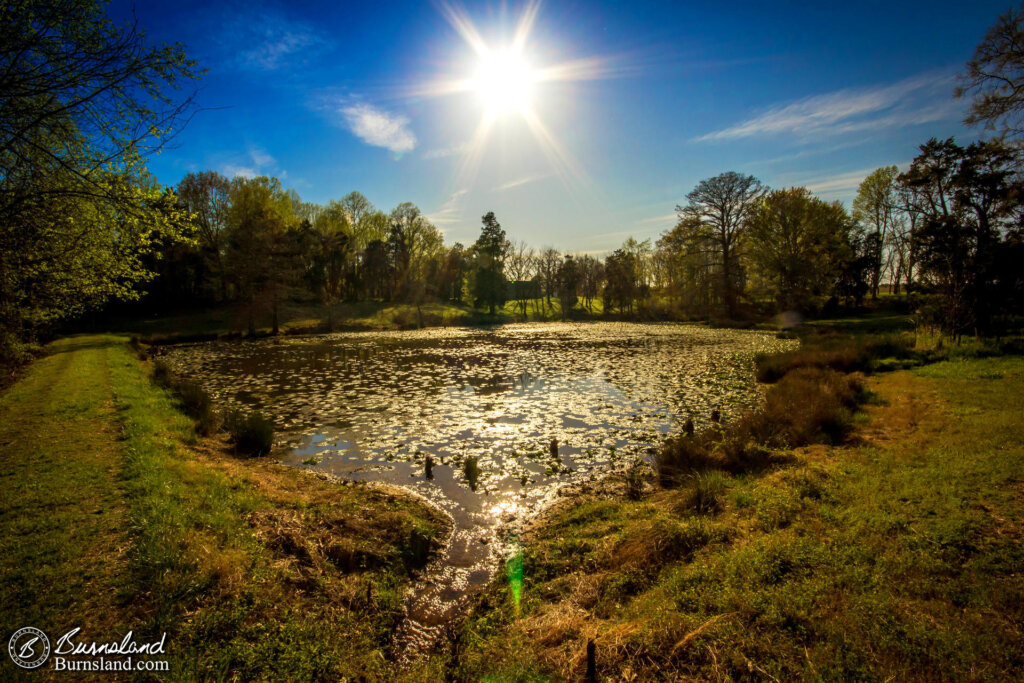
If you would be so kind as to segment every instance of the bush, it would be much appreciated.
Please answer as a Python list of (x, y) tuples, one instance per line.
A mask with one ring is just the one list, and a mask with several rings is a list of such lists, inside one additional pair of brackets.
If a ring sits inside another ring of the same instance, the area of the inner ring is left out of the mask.
[(214, 404), (211, 396), (198, 382), (190, 381), (176, 382), (176, 390), (181, 401), (185, 412), (197, 422), (197, 432), (205, 436), (214, 433), (219, 425), (219, 417), (214, 409)]
[(234, 442), (236, 450), (252, 456), (260, 456), (268, 454), (273, 446), (274, 430), (272, 422), (259, 412), (246, 413), (238, 409), (232, 409), (225, 414), (224, 424)]
[(164, 359), (156, 359), (153, 363), (153, 372), (152, 376), (153, 382), (160, 386), (167, 388), (172, 388), (173, 382), (173, 375), (169, 364)]

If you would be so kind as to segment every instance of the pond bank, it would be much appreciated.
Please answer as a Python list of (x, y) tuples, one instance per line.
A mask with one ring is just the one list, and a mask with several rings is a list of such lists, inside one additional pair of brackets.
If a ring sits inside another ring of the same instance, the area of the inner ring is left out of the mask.
[[(190, 424), (165, 392), (152, 384), (123, 337), (97, 335), (58, 340), (0, 398), (0, 621), (13, 628), (33, 624), (54, 637), (77, 626), (97, 641), (120, 639), (130, 628), (141, 637), (167, 632), (168, 652), (174, 679), (207, 679), (228, 673), (241, 678), (387, 678), (390, 636), (402, 616), (405, 589), (426, 558), (423, 540), (443, 538), (449, 523), (432, 509), (411, 498), (362, 486), (341, 487), (264, 459), (244, 461), (231, 457), (222, 441), (198, 441)], [(13, 664), (4, 657), (3, 678), (13, 675)]]

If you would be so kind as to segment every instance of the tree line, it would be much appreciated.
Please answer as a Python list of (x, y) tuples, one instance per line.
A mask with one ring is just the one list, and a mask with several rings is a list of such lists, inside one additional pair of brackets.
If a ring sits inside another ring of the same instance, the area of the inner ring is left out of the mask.
[(304, 202), (275, 178), (227, 178), (213, 171), (188, 174), (176, 188), (178, 210), (194, 217), (196, 229), (192, 241), (174, 243), (156, 253), (151, 300), (165, 304), (238, 302), (248, 306), (251, 331), (257, 311), (270, 310), (277, 328), (277, 308), (285, 297), (315, 299), (329, 306), (344, 301), (373, 300), (416, 304), (445, 300), (474, 306), (493, 315), (509, 301), (521, 317), (594, 313), (597, 301), (605, 314), (693, 318), (713, 316), (735, 319), (772, 312), (816, 313), (878, 297), (882, 290), (914, 298), (923, 319), (949, 333), (992, 334), (1000, 317), (1020, 311), (1021, 280), (1015, 265), (1021, 256), (1024, 201), (1019, 149), (997, 139), (960, 146), (952, 139), (927, 141), (905, 173), (892, 166), (880, 168), (863, 179), (850, 212), (839, 202), (825, 202), (805, 188), (769, 189), (753, 176), (730, 172), (700, 181), (677, 208), (678, 222), (655, 241), (630, 239), (603, 258), (510, 242), (493, 212), (484, 215), (479, 239), (473, 245), (446, 245), (436, 227), (410, 202), (384, 213), (357, 191), (323, 205)]
[(878, 297), (884, 288), (911, 300), (921, 318), (952, 334), (996, 334), (1021, 311), (1022, 202), (1019, 135), (1024, 127), (1024, 10), (1012, 10), (999, 18), (969, 61), (955, 96), (972, 98), (966, 122), (993, 131), (995, 137), (961, 146), (952, 139), (927, 141), (906, 172), (884, 166), (865, 178), (849, 213), (840, 203), (823, 201), (805, 188), (769, 189), (753, 176), (730, 172), (700, 181), (677, 208), (678, 222), (656, 240), (629, 240), (603, 258), (510, 241), (494, 213), (485, 214), (476, 243), (446, 245), (436, 227), (410, 202), (382, 212), (357, 191), (322, 205), (306, 202), (273, 177), (227, 178), (213, 171), (188, 174), (175, 188), (161, 187), (146, 169), (146, 158), (166, 146), (196, 112), (193, 96), (181, 90), (204, 73), (179, 44), (150, 46), (134, 24), (115, 27), (95, 0), (4, 3), (0, 10), (0, 360), (18, 359), (33, 339), (84, 312), (146, 295), (146, 307), (232, 303), (246, 307), (254, 331), (256, 312), (271, 311), (276, 329), (280, 303), (294, 297), (319, 300), (330, 310), (340, 301), (459, 302), (494, 314), (510, 300), (520, 316), (595, 313), (658, 317), (740, 317), (772, 311), (814, 312)]

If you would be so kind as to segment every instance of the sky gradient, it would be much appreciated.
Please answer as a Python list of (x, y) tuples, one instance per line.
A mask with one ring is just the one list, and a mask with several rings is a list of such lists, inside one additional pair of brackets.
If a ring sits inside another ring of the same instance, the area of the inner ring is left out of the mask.
[[(179, 41), (209, 72), (199, 85), (198, 102), (204, 109), (149, 167), (163, 184), (174, 185), (189, 171), (212, 169), (231, 175), (273, 174), (308, 201), (323, 203), (357, 189), (384, 211), (406, 200), (417, 204), (453, 242), (471, 243), (479, 233), (481, 214), (494, 210), (510, 239), (577, 252), (606, 253), (630, 236), (655, 239), (674, 224), (674, 208), (701, 179), (726, 171), (750, 172), (771, 187), (806, 186), (824, 199), (850, 202), (862, 177), (888, 163), (906, 166), (927, 138), (955, 136), (963, 142), (980, 136), (960, 123), (966, 103), (952, 98), (955, 79), (989, 26), (1012, 5), (1006, 2), (716, 3), (650, 2), (541, 2), (522, 52), (537, 70), (565, 63), (580, 79), (537, 83), (531, 107), (547, 138), (516, 111), (497, 116), (484, 143), (472, 144), (487, 105), (476, 91), (436, 95), (437, 83), (471, 77), (480, 59), (452, 24), (452, 12), (470, 22), (491, 50), (510, 44), (526, 3), (467, 3), (456, 5), (379, 0), (368, 3), (141, 3), (133, 7), (140, 25), (154, 41)], [(133, 3), (113, 1), (109, 11), (117, 22), (131, 18)]]

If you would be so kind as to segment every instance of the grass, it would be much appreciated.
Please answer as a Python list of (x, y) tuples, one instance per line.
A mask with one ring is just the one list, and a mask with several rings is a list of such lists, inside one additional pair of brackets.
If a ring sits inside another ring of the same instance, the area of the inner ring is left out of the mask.
[[(123, 337), (95, 336), (59, 340), (0, 399), (0, 619), (10, 629), (34, 624), (53, 636), (80, 625), (86, 638), (117, 640), (129, 629), (146, 636), (166, 631), (173, 679), (377, 679), (388, 676), (387, 652), (412, 572), (425, 563), (446, 523), (437, 513), (410, 499), (365, 486), (339, 486), (265, 460), (236, 460), (224, 440), (197, 438), (193, 422), (170, 394), (154, 385)], [(13, 674), (12, 664), (4, 657), (3, 677)]]
[(1020, 398), (1024, 393), (1024, 361), (1019, 356), (952, 360), (871, 376), (865, 382), (876, 398), (863, 407), (850, 441), (841, 445), (816, 444), (787, 451), (790, 461), (761, 472), (726, 473), (715, 470), (688, 477), (677, 487), (655, 490), (634, 501), (618, 486), (558, 505), (547, 522), (524, 538), (522, 599), (516, 611), (507, 585), (498, 581), (463, 627), (458, 655), (448, 661), (448, 670), (459, 680), (580, 680), (584, 676), (587, 640), (596, 642), (598, 674), (602, 680), (797, 680), (1019, 680), (1024, 674), (1024, 573), (1021, 520), (1024, 516), (1024, 434), (1020, 429)]
[[(329, 319), (336, 331), (392, 330), (455, 325), (488, 325), (524, 321), (518, 301), (510, 301), (493, 316), (467, 305), (448, 302), (431, 302), (420, 305), (372, 301), (337, 303), (329, 308), (325, 304), (292, 302), (282, 306), (279, 312), (280, 331), (285, 334), (327, 331)], [(140, 336), (151, 342), (196, 341), (244, 335), (248, 328), (248, 315), (244, 306), (226, 305), (142, 318), (128, 318), (106, 321), (105, 326), (128, 334)], [(559, 302), (554, 298), (549, 305), (544, 299), (528, 299), (526, 321), (555, 321), (563, 319)], [(586, 319), (600, 316), (603, 310), (600, 300), (594, 300), (592, 311), (585, 310), (581, 301), (569, 315), (569, 319)], [(271, 314), (266, 312), (256, 317), (257, 334), (264, 335), (271, 333)]]

